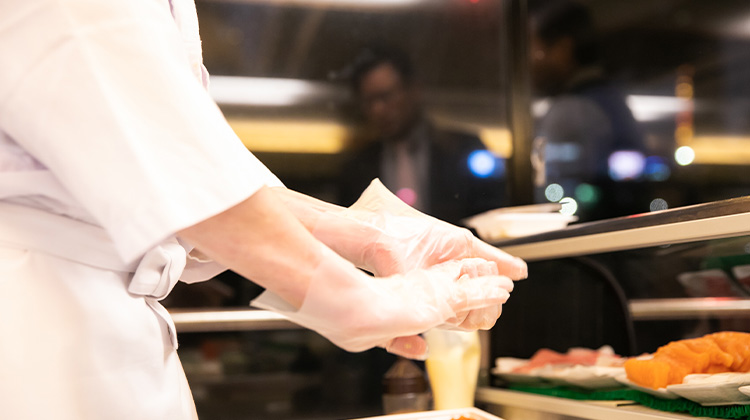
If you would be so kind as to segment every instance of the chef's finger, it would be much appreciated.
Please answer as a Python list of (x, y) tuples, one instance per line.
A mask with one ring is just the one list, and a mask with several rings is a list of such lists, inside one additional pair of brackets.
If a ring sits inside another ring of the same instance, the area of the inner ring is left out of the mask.
[(459, 323), (459, 328), (470, 331), (477, 330), (487, 330), (493, 327), (500, 316), (502, 312), (502, 304), (481, 309), (470, 311), (460, 325)]
[(520, 280), (528, 277), (528, 269), (526, 263), (521, 259), (513, 256), (503, 251), (476, 238), (472, 242), (472, 256), (496, 262), (498, 267), (499, 273), (507, 276), (514, 280)]
[(420, 335), (413, 335), (415, 336), (398, 337), (385, 344), (384, 347), (387, 351), (393, 354), (411, 359), (420, 360), (426, 360), (428, 350), (426, 341)]
[(510, 296), (510, 293), (513, 289), (513, 283), (508, 277), (502, 276), (486, 276), (471, 278), (467, 276), (463, 276), (456, 282), (448, 303), (455, 314), (464, 311), (483, 308), (491, 306), (505, 303)]

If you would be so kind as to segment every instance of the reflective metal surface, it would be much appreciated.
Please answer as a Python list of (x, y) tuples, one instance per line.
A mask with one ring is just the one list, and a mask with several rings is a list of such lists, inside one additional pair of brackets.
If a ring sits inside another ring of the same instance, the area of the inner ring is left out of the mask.
[(750, 299), (723, 298), (716, 297), (712, 298), (695, 298), (630, 300), (629, 305), (633, 320), (668, 320), (702, 318), (721, 318), (750, 317)]
[(244, 331), (252, 331), (302, 328), (280, 315), (270, 311), (258, 310), (201, 310), (179, 309), (171, 309), (169, 310), (178, 332)]

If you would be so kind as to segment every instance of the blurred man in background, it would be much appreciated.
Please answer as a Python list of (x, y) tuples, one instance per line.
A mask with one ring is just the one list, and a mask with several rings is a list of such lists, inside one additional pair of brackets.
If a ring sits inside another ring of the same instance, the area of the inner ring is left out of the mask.
[(579, 214), (583, 219), (596, 219), (624, 215), (636, 211), (630, 198), (622, 192), (629, 185), (612, 182), (637, 180), (643, 168), (645, 150), (642, 132), (626, 102), (625, 97), (605, 75), (593, 20), (587, 7), (573, 1), (559, 0), (535, 5), (532, 9), (530, 43), (531, 77), (536, 96), (546, 98), (548, 107), (537, 123), (535, 149), (543, 148), (545, 177), (536, 176), (537, 200), (545, 201), (545, 186), (554, 183), (562, 186), (564, 196), (573, 196), (578, 190)]
[(356, 57), (347, 72), (353, 93), (372, 139), (349, 155), (343, 175), (340, 198), (342, 204), (351, 204), (374, 177), (379, 177), (387, 187), (408, 204), (437, 218), (458, 224), (461, 219), (503, 205), (504, 179), (497, 167), (498, 159), (487, 150), (476, 135), (438, 128), (427, 116), (423, 108), (421, 92), (415, 77), (413, 66), (405, 54), (396, 50), (381, 48), (367, 48)]

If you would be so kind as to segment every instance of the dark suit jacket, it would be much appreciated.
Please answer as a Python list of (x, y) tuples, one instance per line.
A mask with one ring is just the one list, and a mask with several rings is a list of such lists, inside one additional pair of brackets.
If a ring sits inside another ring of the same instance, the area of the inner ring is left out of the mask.
[[(443, 130), (430, 126), (429, 171), (430, 175), (429, 190), (429, 208), (426, 213), (454, 224), (459, 224), (461, 219), (487, 210), (505, 205), (505, 180), (501, 170), (485, 178), (480, 178), (472, 174), (468, 165), (468, 158), (471, 152), (486, 149), (477, 135)], [(381, 176), (380, 170), (384, 147), (382, 141), (374, 141), (350, 154), (344, 166), (340, 187), (339, 204), (347, 206), (354, 202), (374, 178)]]

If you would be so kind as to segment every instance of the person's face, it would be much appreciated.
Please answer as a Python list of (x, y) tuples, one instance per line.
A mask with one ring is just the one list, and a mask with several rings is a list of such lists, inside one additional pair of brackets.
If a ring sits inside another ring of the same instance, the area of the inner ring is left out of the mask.
[(359, 89), (359, 95), (363, 112), (368, 122), (377, 132), (381, 137), (393, 137), (403, 134), (415, 118), (418, 106), (418, 95), (414, 86), (405, 86), (398, 72), (387, 62), (374, 68), (362, 78)]
[(558, 93), (563, 90), (566, 82), (571, 75), (574, 69), (575, 63), (573, 56), (573, 47), (571, 38), (563, 38), (548, 44), (538, 37), (533, 30), (530, 39), (530, 67), (532, 84), (537, 94), (544, 95), (553, 95)]

